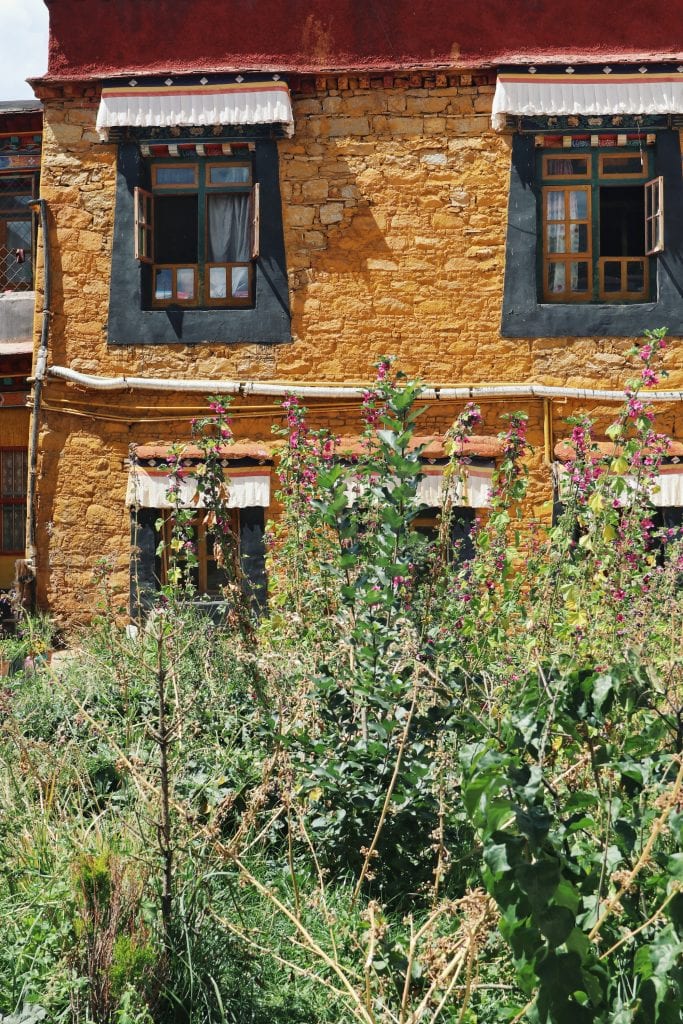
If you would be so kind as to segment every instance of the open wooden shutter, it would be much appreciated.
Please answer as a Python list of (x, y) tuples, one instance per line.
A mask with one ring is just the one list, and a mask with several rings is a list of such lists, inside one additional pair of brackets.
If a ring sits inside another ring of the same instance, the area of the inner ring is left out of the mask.
[(152, 263), (154, 258), (153, 247), (154, 199), (151, 193), (139, 187), (134, 188), (134, 251), (136, 259), (146, 263)]
[(253, 186), (252, 195), (252, 232), (251, 259), (257, 259), (260, 254), (260, 186), (258, 182)]
[(652, 255), (664, 251), (664, 180), (661, 175), (645, 183), (645, 249), (646, 255)]

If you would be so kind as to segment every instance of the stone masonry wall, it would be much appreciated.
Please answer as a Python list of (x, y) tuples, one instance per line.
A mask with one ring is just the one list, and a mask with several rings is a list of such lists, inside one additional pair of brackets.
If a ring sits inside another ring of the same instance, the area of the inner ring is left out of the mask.
[[(50, 207), (50, 239), (54, 280), (49, 362), (96, 374), (263, 379), (297, 382), (366, 382), (379, 355), (394, 353), (402, 370), (432, 383), (532, 382), (617, 388), (625, 382), (628, 339), (502, 339), (500, 330), (511, 140), (489, 128), (494, 79), (483, 75), (413, 75), (402, 78), (335, 78), (304, 81), (294, 94), (295, 136), (279, 143), (281, 183), (294, 342), (278, 346), (134, 346), (107, 349), (106, 336), (114, 203), (116, 146), (99, 143), (94, 127), (98, 98), (93, 89), (45, 94), (42, 193)], [(92, 571), (97, 557), (107, 556), (113, 568), (112, 582), (123, 606), (127, 600), (129, 548), (125, 461), (130, 443), (166, 442), (187, 434), (189, 417), (202, 409), (198, 396), (144, 393), (94, 393), (52, 381), (47, 384), (41, 430), (39, 516), (39, 600), (68, 616), (81, 616), (93, 607)], [(533, 446), (528, 517), (540, 514), (551, 493), (550, 470), (543, 463), (543, 405), (527, 402)], [(267, 439), (277, 409), (239, 399), (235, 433), (244, 438)], [(312, 416), (346, 434), (359, 429), (356, 407), (325, 402)], [(422, 419), (420, 432), (443, 431), (458, 411), (458, 405), (438, 403)], [(520, 404), (484, 403), (486, 433), (500, 430), (499, 414)], [(555, 436), (563, 436), (562, 419), (579, 406), (554, 402), (552, 416)], [(666, 410), (662, 425), (683, 437), (678, 407)], [(671, 387), (683, 387), (683, 372), (672, 366)], [(597, 410), (606, 423), (611, 409)]]

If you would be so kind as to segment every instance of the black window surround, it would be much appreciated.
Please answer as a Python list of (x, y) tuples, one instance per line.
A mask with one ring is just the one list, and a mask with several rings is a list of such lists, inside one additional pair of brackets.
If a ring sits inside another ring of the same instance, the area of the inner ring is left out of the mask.
[[(130, 602), (131, 616), (136, 619), (145, 616), (158, 600), (163, 572), (161, 557), (158, 550), (161, 536), (156, 524), (164, 512), (153, 508), (132, 508), (130, 517), (131, 543), (130, 570)], [(241, 508), (238, 513), (239, 531), (240, 563), (243, 576), (243, 592), (251, 601), (256, 612), (264, 612), (267, 607), (267, 583), (264, 534), (265, 528), (265, 510), (260, 507)], [(208, 610), (225, 608), (225, 603), (221, 599), (205, 596), (196, 598), (195, 604)]]
[(662, 130), (657, 132), (654, 160), (654, 174), (664, 177), (664, 213), (665, 251), (655, 257), (655, 300), (646, 302), (612, 303), (539, 303), (538, 273), (541, 238), (538, 221), (540, 184), (536, 172), (536, 155), (533, 134), (517, 134), (513, 135), (509, 198), (505, 272), (501, 336), (515, 338), (574, 337), (636, 337), (647, 329), (666, 327), (672, 335), (683, 335), (683, 181), (681, 173), (681, 155), (678, 130)]
[(136, 187), (148, 189), (151, 160), (142, 156), (138, 139), (120, 141), (118, 149), (116, 198), (107, 341), (112, 345), (221, 344), (261, 344), (284, 343), (292, 340), (276, 140), (269, 138), (258, 138), (253, 156), (254, 179), (260, 185), (260, 254), (255, 263), (255, 289), (253, 305), (243, 308), (196, 309), (177, 306), (151, 309), (151, 267), (136, 260), (134, 251), (135, 233), (134, 191)]

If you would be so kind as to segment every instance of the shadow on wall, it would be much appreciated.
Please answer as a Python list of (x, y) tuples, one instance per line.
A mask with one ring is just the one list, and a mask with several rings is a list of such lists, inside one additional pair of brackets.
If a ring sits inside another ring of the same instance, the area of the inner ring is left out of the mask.
[(471, 354), (470, 333), (498, 339), (503, 276), (509, 147), (501, 139), (438, 134), (416, 138), (382, 136), (374, 141), (325, 138), (324, 156), (281, 153), (281, 180), (290, 287), (293, 336), (325, 357), (343, 340), (345, 363), (327, 369), (343, 370), (346, 377), (366, 374), (376, 356), (390, 350), (422, 372), (435, 360), (444, 364), (439, 371), (450, 377), (460, 349)]

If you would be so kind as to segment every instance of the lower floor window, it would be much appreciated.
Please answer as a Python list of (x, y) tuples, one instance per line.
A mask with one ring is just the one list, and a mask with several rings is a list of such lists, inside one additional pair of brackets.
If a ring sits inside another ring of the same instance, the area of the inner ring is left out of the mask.
[[(174, 529), (174, 521), (171, 512), (165, 512), (162, 517), (161, 572), (163, 584), (168, 582), (171, 563), (180, 564), (186, 572), (186, 577), (198, 595), (220, 598), (224, 587), (229, 581), (229, 573), (222, 563), (222, 555), (213, 533), (208, 525), (206, 513), (199, 511), (183, 527), (183, 532), (188, 538), (187, 542), (195, 557), (190, 559), (189, 554), (182, 551), (174, 554), (173, 545), (178, 533)], [(239, 510), (232, 510), (229, 528), (234, 536), (236, 553), (239, 558)]]
[(22, 554), (25, 546), (26, 492), (27, 482), (27, 454), (25, 449), (9, 448), (0, 450), (0, 554)]
[[(457, 506), (452, 508), (448, 541), (449, 545), (449, 557), (456, 562), (464, 562), (470, 560), (474, 555), (474, 545), (471, 537), (478, 509), (467, 506)], [(442, 511), (439, 507), (421, 509), (419, 516), (413, 520), (411, 525), (415, 531), (424, 536), (431, 542), (438, 538), (440, 529)]]
[[(160, 587), (170, 581), (169, 572), (172, 560), (181, 566), (186, 559), (181, 549), (175, 550), (173, 560), (170, 556), (175, 538), (171, 511), (152, 508), (132, 508), (131, 513), (131, 612), (136, 617), (154, 604)], [(242, 588), (246, 598), (257, 608), (265, 608), (267, 597), (264, 536), (265, 510), (261, 506), (231, 510), (231, 525), (235, 538), (235, 552), (241, 576)], [(191, 531), (190, 541), (195, 558), (186, 571), (199, 601), (206, 601), (213, 605), (219, 605), (223, 596), (223, 588), (233, 574), (223, 564), (206, 513), (198, 509), (189, 524)]]

